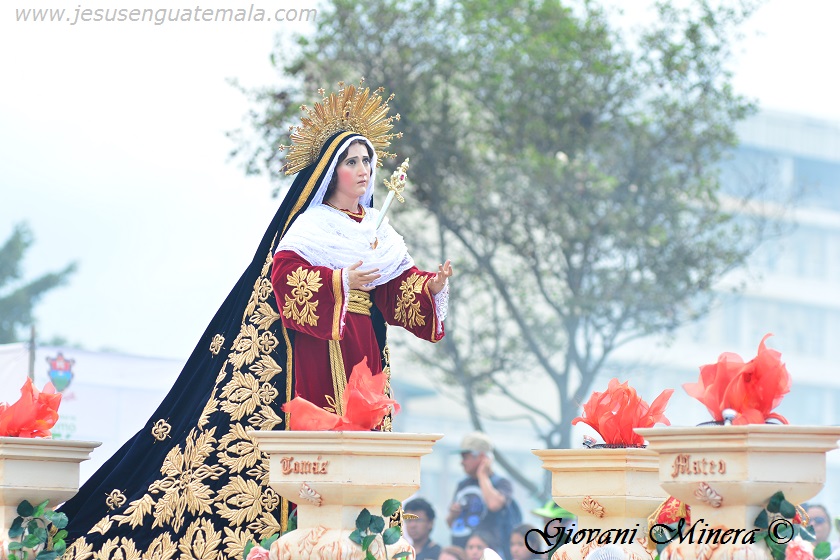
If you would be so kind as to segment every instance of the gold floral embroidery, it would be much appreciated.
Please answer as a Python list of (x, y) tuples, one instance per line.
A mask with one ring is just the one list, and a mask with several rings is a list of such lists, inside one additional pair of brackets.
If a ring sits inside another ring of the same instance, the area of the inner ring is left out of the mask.
[(213, 338), (211, 342), (210, 349), (211, 354), (214, 356), (218, 355), (224, 343), (225, 339), (221, 334), (216, 334)]
[(145, 558), (157, 560), (171, 560), (176, 553), (178, 549), (177, 545), (172, 540), (168, 533), (164, 533), (153, 540), (150, 544), (144, 557)]
[(213, 436), (215, 427), (196, 436), (194, 430), (189, 434), (183, 453), (178, 445), (167, 454), (160, 471), (165, 475), (164, 479), (155, 482), (148, 488), (152, 494), (163, 492), (163, 496), (155, 504), (155, 518), (151, 528), (171, 523), (174, 531), (178, 532), (182, 526), (185, 509), (195, 515), (202, 513), (211, 513), (211, 506), (213, 499), (213, 491), (204, 483), (205, 479), (216, 480), (225, 473), (225, 468), (207, 463), (207, 459), (214, 449), (213, 444), (217, 443)]
[(279, 342), (273, 334), (269, 332), (264, 332), (258, 337), (257, 342), (258, 350), (260, 354), (267, 354), (271, 352), (278, 346)]
[(294, 321), (300, 325), (316, 326), (319, 318), (315, 313), (319, 302), (310, 300), (322, 285), (319, 270), (313, 270), (305, 271), (302, 266), (287, 276), (287, 285), (292, 287), (291, 293), (292, 297), (284, 294), (285, 302), (283, 309), (283, 316)]
[(425, 277), (416, 273), (414, 273), (402, 282), (400, 286), (400, 290), (401, 294), (396, 304), (395, 313), (395, 320), (399, 321), (407, 328), (411, 328), (425, 325), (425, 317), (420, 312), (420, 303), (417, 299), (417, 294), (422, 292)]
[[(259, 535), (260, 539), (265, 539), (275, 534), (282, 533), (283, 531), (281, 523), (268, 511), (263, 511), (261, 517), (253, 522), (247, 525), (247, 528), (254, 533)], [(287, 500), (282, 500), (282, 504), (287, 504)], [(287, 523), (288, 519), (283, 522)]]
[(163, 419), (159, 419), (152, 428), (151, 432), (153, 436), (156, 440), (161, 441), (165, 440), (169, 435), (171, 431), (171, 426)]
[(254, 429), (265, 430), (273, 430), (278, 425), (282, 423), (283, 419), (271, 408), (267, 406), (262, 406), (259, 412), (249, 417), (248, 422)]
[(328, 406), (322, 407), (329, 412), (337, 413), (338, 407), (338, 403), (333, 395), (324, 395)]
[(261, 399), (259, 395), (260, 383), (253, 375), (239, 371), (234, 371), (232, 378), (225, 386), (222, 390), (220, 396), (223, 400), (221, 405), (221, 409), (232, 417), (233, 420), (237, 421), (247, 415), (252, 414), (261, 403)]
[(113, 516), (114, 520), (118, 521), (120, 526), (127, 523), (133, 528), (142, 525), (144, 517), (151, 513), (154, 504), (154, 500), (149, 494), (145, 494), (142, 498), (133, 501), (125, 511), (125, 515), (117, 515)]
[(275, 376), (282, 372), (282, 368), (268, 355), (263, 355), (258, 361), (249, 366), (249, 371), (259, 377), (261, 382), (268, 382)]
[(268, 486), (269, 482), (269, 460), (267, 455), (261, 453), (260, 459), (260, 463), (253, 468), (247, 470), (246, 473), (249, 477), (259, 481), (261, 485)]
[(240, 423), (233, 425), (231, 431), (219, 440), (218, 450), (219, 463), (228, 468), (231, 472), (239, 473), (246, 469), (253, 467), (261, 460), (260, 452), (255, 443), (246, 433), (246, 428)]
[(249, 321), (254, 324), (260, 329), (267, 329), (280, 318), (279, 314), (270, 304), (263, 302), (259, 304), (259, 306), (249, 317)]
[(178, 548), (181, 552), (181, 558), (187, 558), (195, 560), (216, 560), (220, 557), (218, 548), (222, 541), (221, 533), (215, 530), (209, 519), (196, 519), (188, 528), (183, 538), (180, 540)]
[(103, 535), (108, 532), (113, 524), (110, 517), (106, 515), (106, 516), (91, 528), (88, 532), (88, 534), (95, 533), (99, 533)]
[(125, 504), (126, 498), (124, 494), (118, 489), (113, 489), (110, 493), (106, 499), (106, 504), (111, 511), (118, 508)]
[[(200, 429), (202, 429), (208, 424), (210, 415), (218, 410), (219, 401), (213, 396), (206, 403), (198, 422), (196, 426)], [(215, 388), (214, 393), (215, 395)]]
[(223, 542), (225, 545), (225, 555), (229, 558), (234, 558), (238, 559), (243, 557), (244, 553), (244, 548), (250, 540), (254, 540), (253, 534), (249, 531), (238, 528), (234, 530), (226, 526), (223, 530), (226, 536)]
[(231, 478), (229, 483), (219, 491), (219, 497), (218, 512), (220, 516), (228, 520), (234, 525), (241, 525), (245, 522), (250, 522), (257, 518), (263, 509), (261, 499), (264, 490), (253, 480), (247, 480), (238, 476)]
[(233, 343), (234, 350), (230, 355), (228, 359), (231, 364), (235, 369), (239, 369), (245, 365), (253, 363), (260, 351), (260, 346), (258, 342), (260, 335), (257, 328), (252, 325), (245, 325)]
[(116, 537), (105, 542), (100, 550), (96, 555), (96, 560), (141, 560), (141, 553), (136, 548), (134, 541), (125, 537)]
[(93, 556), (93, 551), (92, 553), (93, 544), (87, 543), (85, 537), (77, 538), (70, 546), (68, 546), (62, 558), (77, 560), (90, 560)]
[(261, 302), (266, 302), (271, 294), (273, 293), (273, 288), (271, 282), (266, 278), (262, 278), (259, 283), (259, 285), (256, 290), (258, 297)]
[[(161, 465), (162, 478), (151, 484), (147, 493), (129, 503), (120, 514), (104, 516), (88, 533), (103, 534), (103, 539), (89, 544), (85, 537), (76, 539), (68, 548), (64, 557), (70, 560), (128, 559), (133, 558), (172, 560), (176, 558), (197, 558), (204, 559), (241, 558), (247, 540), (266, 538), (285, 529), (287, 500), (281, 499), (269, 486), (269, 459), (258, 450), (246, 433), (247, 427), (270, 430), (282, 423), (275, 401), (282, 396), (270, 382), (284, 370), (271, 355), (281, 344), (269, 330), (279, 318), (268, 276), (274, 254), (269, 252), (242, 317), (241, 327), (220, 370), (194, 430), (190, 431), (185, 442), (171, 450)], [(238, 526), (224, 527), (225, 542), (207, 517), (200, 517), (187, 527), (183, 517), (186, 512), (199, 516), (222, 515), (223, 509), (230, 516), (243, 520)], [(115, 537), (105, 541), (110, 531), (126, 524), (133, 529), (143, 527), (143, 535), (160, 526), (159, 532), (148, 546), (138, 538)], [(172, 427), (162, 418), (151, 429), (158, 442), (170, 437)], [(231, 423), (214, 418), (215, 427), (208, 428), (212, 414), (228, 414)], [(223, 478), (222, 489), (215, 493), (206, 483)], [(316, 274), (312, 287), (317, 291), (319, 279)]]

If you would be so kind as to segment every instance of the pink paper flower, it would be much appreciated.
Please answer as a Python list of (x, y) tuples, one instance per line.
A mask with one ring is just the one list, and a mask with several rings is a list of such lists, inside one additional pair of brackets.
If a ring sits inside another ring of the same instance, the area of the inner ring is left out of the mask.
[(594, 392), (588, 401), (583, 406), (584, 415), (573, 419), (572, 424), (584, 422), (597, 431), (607, 444), (644, 445), (644, 438), (634, 432), (635, 428), (653, 427), (657, 423), (671, 424), (663, 414), (668, 401), (673, 393), (673, 389), (665, 389), (649, 406), (628, 383), (619, 383), (618, 379), (612, 378), (605, 392)]
[(812, 544), (797, 536), (787, 543), (785, 550), (785, 560), (815, 560), (814, 553), (814, 548)]

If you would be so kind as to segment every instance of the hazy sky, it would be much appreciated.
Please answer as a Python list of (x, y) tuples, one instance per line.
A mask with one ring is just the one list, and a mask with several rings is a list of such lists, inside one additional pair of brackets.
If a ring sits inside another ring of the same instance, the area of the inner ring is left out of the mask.
[[(313, 29), (313, 22), (189, 23), (109, 22), (48, 23), (16, 22), (15, 8), (66, 8), (70, 17), (76, 8), (180, 6), (176, 3), (118, 2), (87, 4), (15, 0), (3, 8), (0, 20), (0, 186), (0, 240), (6, 240), (15, 222), (28, 221), (37, 239), (24, 264), (29, 278), (77, 260), (80, 269), (68, 286), (46, 296), (36, 311), (41, 338), (61, 335), (92, 349), (111, 348), (137, 354), (185, 358), (251, 257), (277, 204), (266, 178), (245, 178), (241, 168), (226, 157), (233, 145), (223, 133), (242, 125), (248, 103), (226, 80), (237, 77), (245, 86), (269, 85), (278, 81), (268, 61), (276, 33), (287, 37)], [(763, 106), (840, 121), (840, 79), (838, 73), (840, 2), (824, 0), (769, 0), (749, 24), (736, 68), (736, 88), (759, 99)], [(630, 2), (626, 22), (644, 20), (646, 10)], [(308, 7), (307, 2), (263, 3), (268, 10)], [(201, 7), (250, 7), (250, 2), (212, 2)]]

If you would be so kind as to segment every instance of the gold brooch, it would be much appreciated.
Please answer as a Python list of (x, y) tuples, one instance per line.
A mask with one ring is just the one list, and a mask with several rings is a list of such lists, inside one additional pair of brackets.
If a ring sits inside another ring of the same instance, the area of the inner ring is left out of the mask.
[(372, 92), (368, 87), (362, 88), (364, 77), (358, 87), (339, 82), (339, 91), (325, 96), (325, 89), (318, 90), (324, 98), (312, 108), (302, 105), (301, 109), (306, 115), (301, 120), (301, 125), (290, 127), (292, 146), (281, 145), (280, 150), (289, 149), (284, 168), (287, 175), (296, 173), (316, 161), (325, 142), (334, 134), (341, 131), (349, 131), (362, 135), (370, 141), (377, 153), (377, 164), (381, 165), (382, 159), (395, 157), (395, 154), (385, 151), (393, 138), (400, 138), (403, 133), (390, 133), (394, 120), (400, 121), (400, 115), (387, 116), (390, 108), (388, 104), (393, 98), (393, 93), (385, 101), (380, 94), (385, 90), (381, 87)]

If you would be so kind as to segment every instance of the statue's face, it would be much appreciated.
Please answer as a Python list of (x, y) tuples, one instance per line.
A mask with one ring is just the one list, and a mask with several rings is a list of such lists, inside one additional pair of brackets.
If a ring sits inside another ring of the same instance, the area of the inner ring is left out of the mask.
[[(371, 172), (371, 161), (366, 146), (355, 142), (349, 147), (346, 158), (336, 166), (335, 172), (337, 176), (336, 191), (339, 201), (348, 201), (357, 200), (366, 192)], [(347, 209), (355, 211), (356, 207)]]

